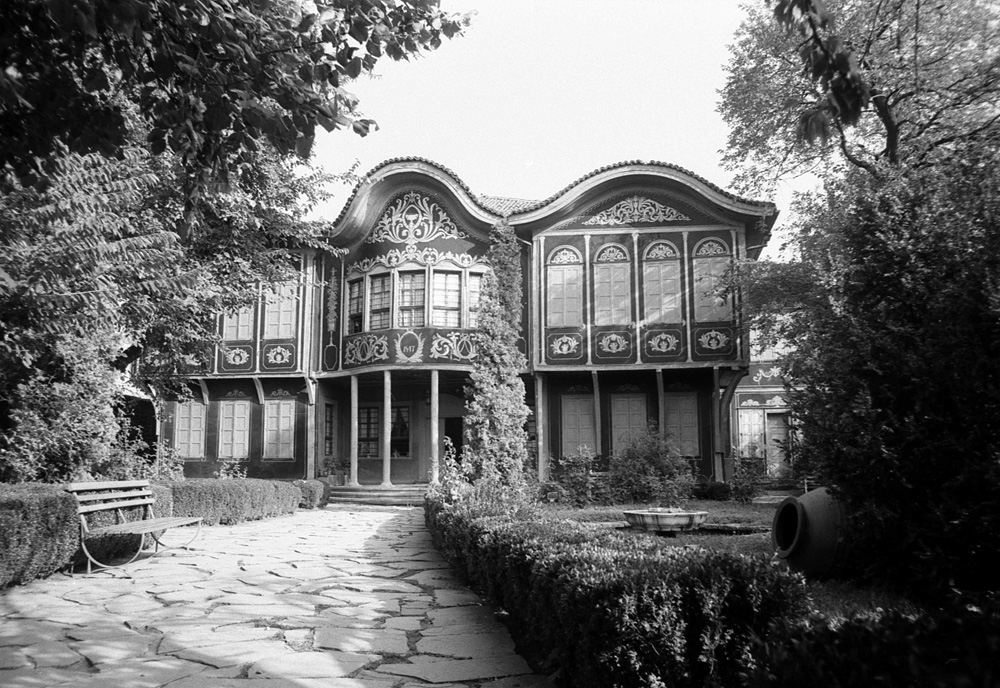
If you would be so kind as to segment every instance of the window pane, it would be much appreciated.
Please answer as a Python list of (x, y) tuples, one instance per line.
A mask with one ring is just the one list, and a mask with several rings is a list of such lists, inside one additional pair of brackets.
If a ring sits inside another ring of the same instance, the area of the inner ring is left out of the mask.
[(433, 280), (433, 319), (432, 324), (437, 327), (459, 327), (461, 312), (461, 285), (459, 273), (449, 273), (435, 272)]
[(390, 440), (390, 455), (393, 457), (409, 457), (410, 451), (409, 441), (410, 439), (410, 419), (409, 408), (403, 407), (397, 407), (392, 410), (393, 418), (390, 430), (391, 435)]
[(186, 402), (175, 404), (175, 418), (174, 447), (180, 457), (187, 459), (204, 459), (205, 421), (205, 405), (195, 402)]
[(647, 263), (643, 267), (644, 313), (646, 321), (652, 323), (677, 323), (682, 321), (680, 296), (681, 292), (680, 279), (680, 261), (664, 261)]
[(547, 271), (547, 296), (546, 300), (547, 316), (547, 325), (551, 327), (578, 326), (582, 324), (582, 268), (578, 265), (568, 265), (564, 266), (548, 266)]
[(294, 424), (295, 402), (291, 400), (269, 401), (264, 404), (264, 458), (277, 459), (294, 459)]
[(403, 327), (423, 327), (425, 323), (424, 313), (425, 291), (425, 273), (400, 273), (399, 279), (398, 326)]
[(325, 404), (324, 431), (324, 456), (331, 456), (334, 454), (335, 434), (335, 417), (334, 410), (335, 408), (333, 404)]
[(363, 328), (363, 284), (361, 280), (356, 280), (348, 284), (349, 297), (348, 306), (348, 334), (353, 334), (361, 332)]
[(369, 306), (369, 330), (385, 329), (390, 327), (390, 312), (391, 302), (390, 279), (389, 275), (370, 277)]
[(480, 306), (480, 299), (482, 276), (477, 274), (469, 274), (468, 291), (469, 315), (469, 327), (474, 328), (478, 326), (478, 314)]
[(694, 263), (694, 302), (695, 320), (702, 322), (727, 321), (732, 319), (731, 299), (727, 297), (720, 297), (715, 295), (725, 288), (725, 277), (731, 261), (728, 257), (713, 257), (711, 258), (695, 258)]
[(378, 458), (380, 438), (379, 431), (379, 409), (375, 407), (359, 408), (358, 427), (358, 458)]
[(265, 298), (264, 339), (288, 339), (294, 337), (296, 308), (297, 304), (297, 286), (293, 284), (275, 285)]

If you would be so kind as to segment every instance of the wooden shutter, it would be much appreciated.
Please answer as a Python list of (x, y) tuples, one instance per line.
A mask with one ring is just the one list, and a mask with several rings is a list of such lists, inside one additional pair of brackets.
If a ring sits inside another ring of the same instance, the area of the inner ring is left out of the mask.
[(175, 404), (175, 433), (174, 447), (180, 457), (187, 459), (204, 459), (205, 421), (205, 405), (195, 402), (186, 402)]
[(238, 459), (249, 458), (249, 435), (250, 401), (224, 401), (220, 403), (219, 458)]
[(664, 395), (666, 418), (666, 430), (669, 435), (669, 439), (683, 456), (699, 456), (700, 452), (697, 393), (671, 393)]
[(653, 323), (678, 323), (682, 321), (680, 302), (680, 262), (676, 260), (645, 263), (643, 267), (644, 313), (647, 321)]
[(265, 402), (264, 411), (264, 458), (271, 459), (289, 459), (294, 458), (294, 428), (295, 402), (291, 400), (270, 400)]
[(617, 452), (628, 446), (633, 439), (645, 433), (647, 429), (647, 420), (646, 397), (641, 394), (618, 394), (611, 396), (612, 430), (612, 451)]
[(563, 395), (561, 399), (562, 415), (561, 421), (562, 441), (561, 456), (575, 455), (582, 446), (592, 455), (598, 454), (600, 448), (596, 446), (596, 434), (594, 422), (594, 416), (593, 395)]

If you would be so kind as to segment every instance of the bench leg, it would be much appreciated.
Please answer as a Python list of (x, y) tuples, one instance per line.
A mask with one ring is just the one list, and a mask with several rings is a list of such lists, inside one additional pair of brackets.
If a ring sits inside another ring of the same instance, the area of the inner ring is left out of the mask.
[(185, 549), (199, 536), (202, 524), (199, 520), (194, 535), (184, 543), (180, 545), (169, 546), (163, 543), (155, 532), (150, 534), (154, 540), (155, 544), (154, 552), (159, 552), (160, 546), (164, 549), (181, 548)]
[(123, 566), (133, 562), (139, 557), (145, 545), (145, 534), (139, 534), (140, 538), (139, 546), (135, 554), (127, 561), (116, 564), (105, 564), (96, 559), (90, 552), (86, 545), (86, 538), (84, 534), (81, 534), (81, 548), (87, 558), (87, 574), (92, 573), (92, 566), (95, 565), (101, 568), (110, 568)]

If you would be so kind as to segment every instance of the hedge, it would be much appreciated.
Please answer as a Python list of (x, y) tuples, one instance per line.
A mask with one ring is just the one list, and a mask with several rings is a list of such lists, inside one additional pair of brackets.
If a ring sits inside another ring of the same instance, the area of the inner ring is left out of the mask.
[(64, 567), (79, 547), (79, 533), (76, 499), (59, 486), (43, 484), (19, 484), (15, 485), (0, 485), (0, 587), (27, 582), (35, 578), (47, 576)]
[(289, 482), (254, 479), (188, 479), (188, 480), (166, 483), (172, 490), (173, 516), (202, 516), (204, 525), (232, 524), (294, 513), (302, 498), (302, 492), (297, 486)]
[(326, 504), (326, 486), (322, 481), (316, 480), (297, 480), (293, 482), (300, 490), (302, 494), (299, 504), (299, 508), (306, 509), (311, 509), (318, 508)]
[[(79, 524), (76, 499), (58, 484), (0, 484), (0, 588), (48, 576), (65, 567), (86, 562), (79, 543)], [(318, 481), (289, 482), (247, 479), (239, 480), (204, 479), (181, 481), (150, 485), (155, 499), (154, 511), (157, 516), (203, 516), (205, 525), (227, 524), (293, 513), (297, 507), (314, 508), (320, 505), (324, 486)], [(110, 560), (121, 554), (134, 553), (140, 536), (120, 535), (88, 539), (88, 547), (98, 559)], [(113, 511), (92, 514), (89, 521), (93, 527), (115, 523)], [(140, 512), (140, 506), (125, 510), (130, 514)]]
[(741, 678), (756, 667), (752, 652), (776, 622), (803, 617), (807, 609), (804, 579), (770, 563), (769, 559), (689, 547), (673, 547), (656, 538), (594, 529), (576, 523), (477, 516), (473, 509), (446, 506), (430, 498), (426, 503), (426, 518), (437, 547), (471, 583), (506, 611), (525, 647), (533, 647), (556, 662), (562, 684), (576, 688), (604, 688), (642, 686), (697, 687), (738, 685)]
[(952, 608), (913, 618), (894, 612), (878, 618), (864, 617), (851, 619), (835, 626), (824, 620), (816, 620), (809, 624), (787, 625), (774, 641), (761, 649), (762, 663), (745, 685), (749, 688), (798, 688), (802, 686), (822, 686), (826, 688), (853, 688), (857, 686), (878, 686), (882, 688), (942, 688), (946, 687), (991, 688), (1000, 685), (1000, 604), (994, 602), (984, 607), (971, 606)]

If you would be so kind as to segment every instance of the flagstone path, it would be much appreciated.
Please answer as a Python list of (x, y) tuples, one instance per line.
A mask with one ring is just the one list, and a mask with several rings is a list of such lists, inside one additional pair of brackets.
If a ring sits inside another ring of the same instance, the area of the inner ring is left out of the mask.
[(171, 550), (119, 569), (72, 576), (60, 574), (0, 592), (0, 687), (15, 688), (62, 686), (77, 688), (410, 688), (551, 688), (547, 678), (533, 673), (515, 649), (507, 630), (477, 595), (461, 585), (433, 547), (419, 508), (342, 505), (263, 521), (205, 528), (190, 550)]

